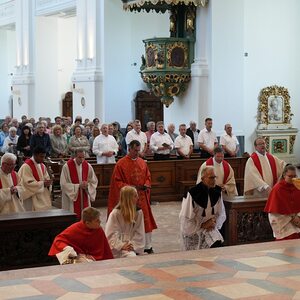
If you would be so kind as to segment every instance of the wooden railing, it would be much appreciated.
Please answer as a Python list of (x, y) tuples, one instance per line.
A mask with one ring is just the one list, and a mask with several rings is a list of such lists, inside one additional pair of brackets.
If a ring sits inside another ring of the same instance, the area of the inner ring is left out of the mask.
[[(156, 161), (149, 159), (147, 163), (151, 173), (152, 184), (151, 193), (151, 200), (160, 202), (171, 201), (180, 201), (188, 189), (196, 183), (197, 175), (199, 168), (206, 160), (204, 159), (198, 159), (182, 160), (172, 159), (165, 161)], [(111, 178), (115, 164), (96, 164), (94, 159), (88, 159), (92, 166), (98, 179), (97, 196), (94, 206), (98, 207), (107, 205), (107, 201)], [(227, 160), (234, 170), (238, 193), (242, 196), (244, 185), (244, 171), (246, 162), (249, 157), (240, 157), (236, 158), (229, 158)], [(51, 163), (51, 167), (54, 172), (55, 180), (55, 187), (54, 191), (59, 194), (60, 190), (59, 183), (59, 179), (62, 166), (58, 160), (52, 159), (56, 163)], [(57, 207), (61, 207), (58, 200), (54, 202)]]

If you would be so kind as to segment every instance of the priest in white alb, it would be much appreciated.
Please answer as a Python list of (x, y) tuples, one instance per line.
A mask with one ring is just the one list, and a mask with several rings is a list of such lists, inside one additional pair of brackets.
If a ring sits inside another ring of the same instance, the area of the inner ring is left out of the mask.
[(247, 161), (245, 168), (244, 185), (244, 195), (252, 195), (262, 197), (267, 197), (269, 194), (273, 186), (276, 184), (282, 173), (285, 165), (285, 162), (267, 152), (266, 151), (266, 145), (265, 140), (261, 137), (257, 137), (254, 142), (254, 146), (256, 151), (251, 155)]
[(216, 176), (216, 185), (220, 186), (222, 188), (222, 192), (226, 194), (227, 196), (231, 197), (236, 196), (238, 195), (236, 185), (234, 174), (234, 172), (232, 168), (229, 163), (225, 160), (224, 159), (224, 153), (222, 148), (217, 146), (214, 150), (214, 156), (210, 158), (204, 163), (203, 163), (199, 169), (198, 175), (197, 178), (197, 184), (202, 181), (201, 180), (201, 176), (202, 170), (208, 166), (213, 166), (215, 170)]
[(96, 192), (98, 180), (91, 165), (85, 160), (84, 150), (76, 150), (75, 153), (75, 157), (70, 159), (67, 163), (63, 166), (60, 179), (60, 183), (62, 191), (62, 208), (70, 211), (76, 213), (78, 219), (82, 218), (81, 217), (81, 213), (84, 208), (91, 206), (91, 202), (95, 201), (96, 197)]
[(183, 250), (196, 250), (206, 248), (213, 248), (222, 246), (224, 240), (220, 231), (226, 219), (226, 214), (222, 196), (221, 187), (216, 185), (216, 175), (213, 166), (207, 166), (202, 171), (201, 175), (202, 179), (200, 183), (190, 189), (185, 198), (183, 198), (181, 210), (179, 215), (181, 236), (182, 240), (182, 246)]
[(11, 153), (7, 153), (2, 156), (1, 160), (0, 177), (0, 215), (3, 214), (15, 213), (24, 211), (23, 203), (22, 199), (23, 189), (20, 185), (20, 179), (18, 175), (14, 170), (16, 163), (16, 159), (17, 159), (15, 155)]
[(52, 206), (50, 190), (52, 183), (52, 181), (43, 162), (45, 158), (46, 154), (46, 148), (38, 146), (33, 149), (33, 156), (29, 159), (27, 159), (21, 167), (18, 173), (21, 179), (21, 185), (24, 189), (24, 193), (23, 197), (24, 205), (25, 210), (30, 211), (42, 211), (52, 209)]

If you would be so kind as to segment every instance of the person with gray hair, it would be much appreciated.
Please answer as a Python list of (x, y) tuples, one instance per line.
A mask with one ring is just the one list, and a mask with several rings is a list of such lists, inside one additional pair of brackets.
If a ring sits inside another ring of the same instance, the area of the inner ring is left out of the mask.
[(208, 248), (220, 247), (224, 241), (223, 237), (219, 231), (226, 219), (226, 215), (222, 197), (222, 188), (216, 185), (216, 174), (213, 166), (206, 166), (201, 172), (201, 177), (202, 181), (190, 189), (186, 197), (183, 198), (181, 210), (179, 216), (183, 250), (194, 250)]
[(4, 140), (4, 142), (2, 148), (2, 152), (5, 153), (7, 152), (16, 154), (16, 149), (18, 138), (17, 132), (17, 128), (13, 127), (10, 127), (9, 130), (9, 134)]
[(23, 192), (23, 188), (20, 184), (20, 178), (14, 170), (16, 163), (17, 158), (14, 154), (10, 153), (6, 153), (1, 157), (0, 180), (0, 214), (6, 214), (20, 212), (24, 211), (22, 196)]

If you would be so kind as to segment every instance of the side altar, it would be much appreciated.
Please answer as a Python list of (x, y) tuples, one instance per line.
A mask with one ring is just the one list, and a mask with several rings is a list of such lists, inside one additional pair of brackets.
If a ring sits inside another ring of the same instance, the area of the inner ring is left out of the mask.
[(265, 139), (268, 151), (272, 154), (287, 162), (293, 164), (297, 163), (294, 153), (294, 145), (298, 129), (292, 127), (291, 121), (293, 114), (291, 113), (290, 98), (289, 92), (286, 88), (275, 85), (262, 89), (259, 99), (258, 116), (257, 118), (258, 122), (258, 126), (256, 132), (257, 136), (261, 136)]

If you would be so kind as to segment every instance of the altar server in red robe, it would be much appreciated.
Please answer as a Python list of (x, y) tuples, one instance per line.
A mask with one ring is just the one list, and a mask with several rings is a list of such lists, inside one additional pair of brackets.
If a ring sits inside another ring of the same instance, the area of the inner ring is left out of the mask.
[(48, 254), (50, 256), (56, 256), (61, 264), (65, 264), (71, 258), (83, 256), (88, 260), (99, 260), (112, 259), (113, 257), (112, 253), (104, 232), (100, 225), (100, 213), (96, 208), (89, 207), (82, 210), (82, 217), (81, 221), (73, 224), (66, 229), (57, 236), (54, 241)]
[(153, 253), (152, 244), (152, 231), (157, 228), (150, 206), (150, 197), (151, 177), (150, 172), (146, 163), (143, 159), (139, 157), (140, 147), (140, 141), (134, 140), (129, 143), (128, 154), (117, 162), (111, 180), (108, 203), (108, 216), (118, 203), (120, 196), (120, 191), (123, 186), (134, 186), (138, 192), (138, 197), (137, 206), (143, 210), (145, 230), (146, 233), (145, 238), (146, 241), (145, 246), (145, 253)]
[(269, 219), (273, 232), (274, 237), (278, 240), (289, 239), (293, 239), (300, 238), (300, 190), (297, 189), (293, 183), (293, 179), (296, 178), (296, 168), (291, 165), (287, 165), (284, 169), (283, 173), (282, 178), (273, 188), (270, 194), (265, 208), (265, 212), (268, 212)]

